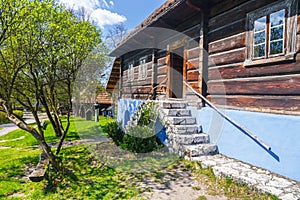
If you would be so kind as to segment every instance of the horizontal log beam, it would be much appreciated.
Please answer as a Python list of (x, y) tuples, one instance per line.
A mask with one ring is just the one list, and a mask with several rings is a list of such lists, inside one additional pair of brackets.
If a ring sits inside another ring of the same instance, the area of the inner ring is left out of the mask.
[(164, 57), (159, 59), (158, 58), (157, 65), (158, 66), (166, 65), (166, 57)]
[(286, 114), (300, 114), (300, 96), (233, 96), (229, 95), (223, 96), (216, 96), (212, 95), (208, 97), (215, 104), (224, 106), (225, 105), (230, 107), (234, 107), (247, 110), (263, 112), (279, 113)]
[(147, 94), (151, 92), (152, 91), (152, 87), (123, 87), (122, 89), (122, 93), (127, 94)]
[(209, 45), (209, 54), (217, 53), (226, 51), (243, 47), (245, 47), (246, 35), (245, 33), (240, 33), (242, 34), (235, 35), (228, 38), (223, 39), (213, 42), (212, 41)]
[(241, 94), (264, 95), (300, 95), (300, 73), (295, 75), (278, 76), (260, 77), (252, 78), (234, 79), (230, 80), (212, 81), (208, 81), (208, 90), (209, 94), (224, 94), (225, 91), (227, 95), (232, 94)]
[(245, 30), (246, 19), (240, 19), (242, 20), (235, 21), (231, 23), (230, 23), (218, 28), (219, 29), (209, 29), (208, 38), (208, 42), (209, 42), (232, 36), (237, 34), (240, 33), (244, 32)]
[(197, 81), (198, 80), (199, 72), (200, 71), (195, 70), (197, 71), (188, 71), (187, 74), (187, 80), (190, 81)]
[(187, 62), (187, 70), (192, 70), (200, 68), (199, 67), (199, 58), (194, 59), (190, 60)]
[(223, 1), (219, 3), (212, 8), (210, 12), (210, 16), (213, 17), (214, 17), (231, 9), (232, 8), (236, 7), (242, 3), (244, 3), (248, 1), (249, 0), (242, 0), (244, 1), (238, 0), (226, 0), (228, 1)]
[(262, 76), (278, 75), (285, 74), (292, 74), (299, 73), (300, 71), (300, 59), (299, 61), (291, 63), (290, 62), (278, 64), (273, 64), (266, 66), (245, 67), (244, 68), (243, 63), (224, 65), (224, 66), (213, 67), (208, 69), (208, 74), (209, 80), (224, 79), (240, 78)]
[(232, 51), (228, 51), (223, 53), (215, 54), (211, 56), (209, 56), (209, 64), (210, 66), (217, 65), (215, 66), (229, 64), (233, 63), (237, 63), (245, 61), (246, 57), (246, 48), (241, 48)]
[[(274, 2), (274, 0), (267, 0), (261, 1), (253, 0), (249, 0), (244, 2), (238, 1), (239, 2), (235, 1), (232, 2), (233, 4), (231, 4), (227, 1), (223, 1), (226, 2), (226, 5), (222, 5), (228, 10), (224, 10), (225, 9), (217, 6), (214, 7), (218, 7), (221, 11), (222, 9), (224, 11), (223, 12), (214, 17), (209, 20), (209, 27), (210, 29), (214, 29), (222, 26), (231, 22), (236, 21), (240, 19), (244, 19), (246, 18), (246, 14), (269, 4)], [(235, 6), (234, 6), (234, 3), (239, 4)]]
[(160, 75), (166, 75), (167, 73), (167, 66), (161, 66), (163, 67), (158, 67), (157, 70), (157, 74)]
[(200, 53), (200, 47), (196, 47), (196, 48), (191, 49), (187, 51), (187, 57), (188, 61), (190, 59), (198, 58)]

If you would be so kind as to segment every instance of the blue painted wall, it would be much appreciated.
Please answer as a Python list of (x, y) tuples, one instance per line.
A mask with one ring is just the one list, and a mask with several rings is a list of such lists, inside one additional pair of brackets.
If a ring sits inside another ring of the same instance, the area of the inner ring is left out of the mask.
[(138, 108), (143, 101), (144, 100), (130, 99), (119, 99), (118, 102), (118, 109), (117, 120), (120, 125), (121, 123), (122, 128), (126, 128), (125, 127), (127, 123), (138, 109)]
[(249, 130), (272, 148), (270, 152), (260, 146), (242, 132), (227, 121), (223, 119), (214, 111), (210, 108), (203, 108), (199, 110), (191, 107), (193, 116), (197, 116), (197, 122), (202, 125), (203, 131), (209, 134), (211, 138), (211, 141), (217, 143), (219, 148), (220, 153), (225, 155), (254, 165), (259, 166), (292, 179), (300, 181), (300, 117), (294, 116), (271, 114), (253, 112), (229, 110), (225, 110), (226, 114), (240, 124)]

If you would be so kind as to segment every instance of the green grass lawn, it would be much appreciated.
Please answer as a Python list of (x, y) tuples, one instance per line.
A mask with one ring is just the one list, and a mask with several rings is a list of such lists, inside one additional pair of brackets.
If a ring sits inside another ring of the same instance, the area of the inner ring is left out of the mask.
[[(133, 198), (140, 199), (144, 199), (143, 192), (151, 190), (140, 185), (146, 180), (153, 180), (158, 183), (162, 184), (166, 184), (162, 178), (167, 174), (180, 167), (184, 170), (189, 170), (208, 186), (208, 191), (215, 195), (225, 195), (232, 199), (277, 199), (269, 195), (262, 195), (244, 186), (239, 185), (227, 178), (220, 179), (215, 177), (210, 170), (202, 170), (199, 164), (183, 160), (176, 157), (168, 156), (163, 158), (158, 155), (148, 157), (144, 157), (137, 159), (136, 155), (125, 152), (111, 142), (102, 143), (82, 144), (74, 146), (62, 148), (59, 158), (65, 168), (69, 170), (68, 174), (62, 176), (48, 170), (48, 177), (42, 181), (37, 183), (28, 181), (27, 177), (31, 170), (38, 162), (41, 150), (38, 148), (37, 143), (31, 135), (21, 130), (17, 130), (0, 137), (0, 199), (95, 199), (129, 199)], [(93, 139), (107, 134), (102, 131), (101, 127), (113, 120), (101, 117), (99, 123), (78, 118), (72, 118), (70, 131), (65, 140)], [(57, 142), (58, 140), (54, 135), (53, 128), (49, 124), (45, 132), (45, 137), (48, 142)], [(101, 159), (106, 155), (110, 160)], [(119, 160), (121, 153), (124, 159)], [(198, 198), (205, 199), (205, 195)]]

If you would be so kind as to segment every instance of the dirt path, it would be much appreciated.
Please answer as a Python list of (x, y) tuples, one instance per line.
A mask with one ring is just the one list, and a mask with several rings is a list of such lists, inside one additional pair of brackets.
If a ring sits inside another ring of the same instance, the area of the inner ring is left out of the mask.
[[(7, 123), (9, 124), (0, 124), (0, 128), (2, 128), (2, 130), (0, 130), (0, 136), (6, 135), (7, 134), (13, 131), (18, 129), (18, 128), (15, 124), (11, 123)], [(27, 113), (24, 113), (25, 122), (28, 124), (35, 123), (35, 121), (32, 115)], [(40, 115), (40, 118), (43, 119), (48, 118), (44, 115)]]
[(150, 200), (196, 200), (200, 199), (213, 200), (224, 200), (228, 199), (224, 196), (212, 196), (207, 193), (208, 187), (194, 179), (192, 174), (188, 171), (184, 170), (180, 167), (170, 172), (163, 172), (163, 177), (161, 178), (161, 182), (153, 180), (146, 180), (143, 184), (142, 182), (142, 187), (147, 190), (137, 197), (132, 199), (138, 199), (140, 198)]

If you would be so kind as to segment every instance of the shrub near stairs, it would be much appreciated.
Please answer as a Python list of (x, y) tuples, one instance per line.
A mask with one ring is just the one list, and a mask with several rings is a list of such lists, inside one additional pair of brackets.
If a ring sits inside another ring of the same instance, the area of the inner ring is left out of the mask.
[(146, 153), (151, 152), (161, 147), (162, 147), (162, 145), (158, 139), (156, 135), (152, 129), (146, 126), (136, 126), (130, 128), (125, 136), (124, 136), (122, 145), (121, 146), (126, 149), (136, 153)]
[(123, 138), (125, 133), (120, 129), (116, 121), (112, 121), (114, 122), (110, 122), (106, 124), (106, 125), (102, 127), (105, 133), (106, 132), (111, 139), (112, 137), (112, 139), (117, 146), (120, 146), (123, 142)]
[(156, 121), (157, 114), (154, 109), (154, 103), (150, 102), (143, 107), (140, 111), (138, 119), (137, 126), (133, 126), (129, 127), (125, 135), (118, 127), (117, 122), (113, 122), (108, 124), (104, 127), (104, 131), (108, 133), (109, 137), (111, 137), (115, 144), (119, 146), (119, 145), (123, 148), (135, 153), (146, 153), (154, 151), (158, 149), (163, 146), (159, 140), (154, 130), (155, 121)]

